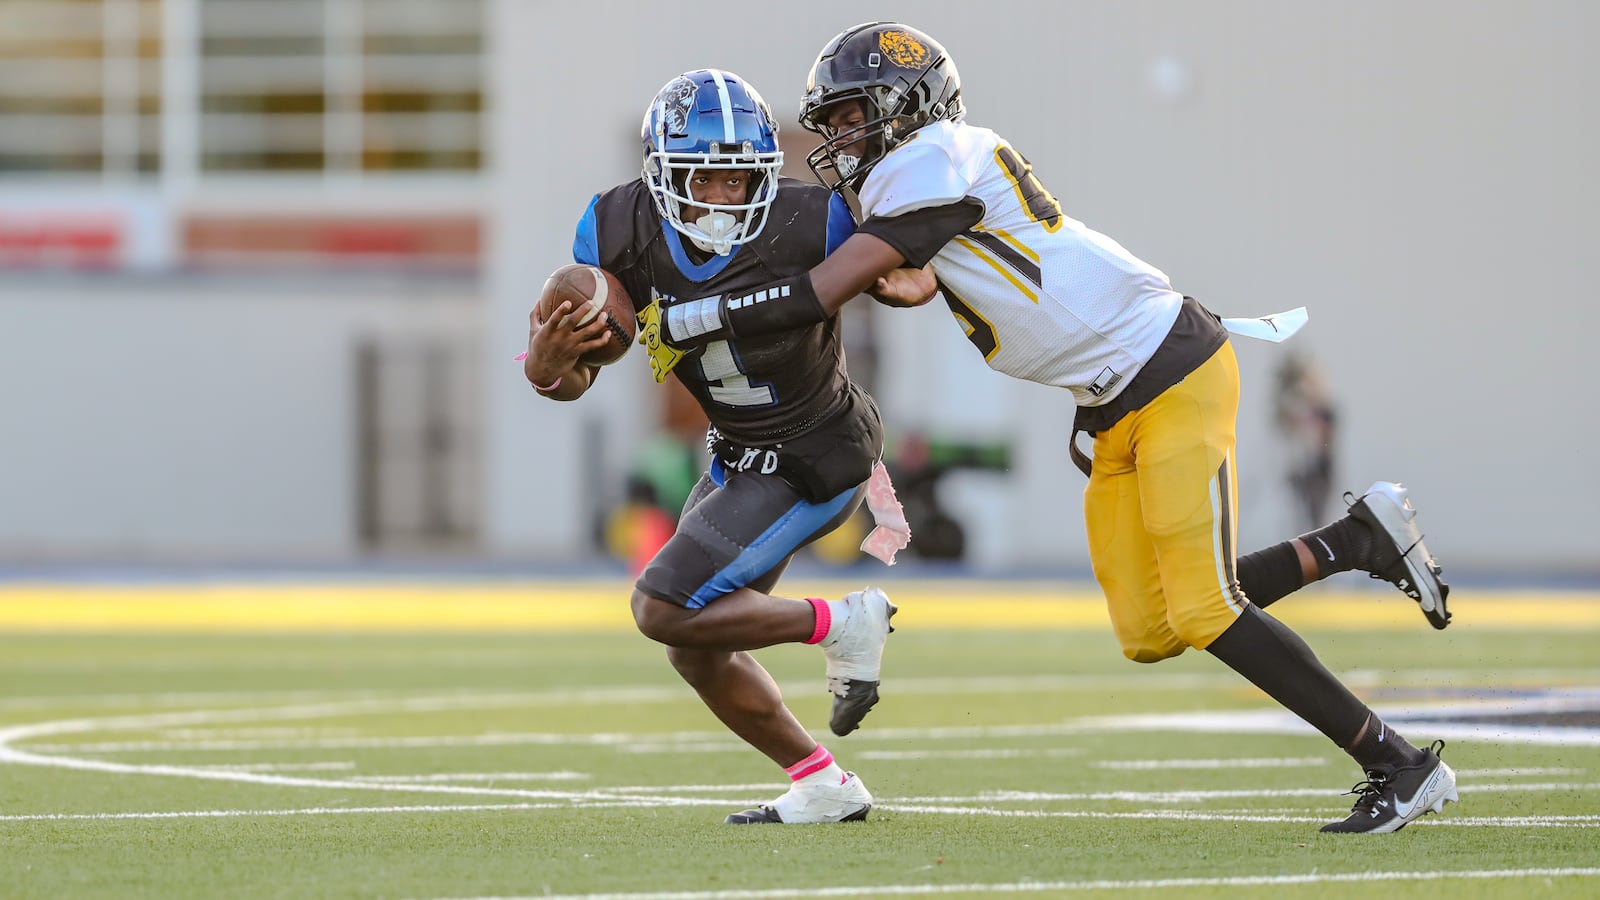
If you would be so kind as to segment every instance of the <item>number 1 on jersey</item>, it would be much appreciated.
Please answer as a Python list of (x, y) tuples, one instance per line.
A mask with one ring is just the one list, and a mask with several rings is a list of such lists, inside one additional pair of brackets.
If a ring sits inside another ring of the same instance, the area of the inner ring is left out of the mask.
[(719, 340), (708, 343), (698, 360), (711, 397), (718, 402), (728, 406), (759, 406), (770, 405), (776, 401), (770, 385), (752, 385), (747, 375), (740, 370), (727, 340)]

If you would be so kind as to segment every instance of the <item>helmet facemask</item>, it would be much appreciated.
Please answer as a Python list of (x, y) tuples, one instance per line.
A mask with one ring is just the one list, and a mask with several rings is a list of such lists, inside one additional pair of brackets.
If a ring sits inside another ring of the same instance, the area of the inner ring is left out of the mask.
[[(959, 73), (942, 46), (920, 31), (898, 23), (874, 22), (849, 28), (827, 43), (812, 68), (799, 116), (802, 127), (822, 135), (825, 141), (807, 156), (807, 162), (823, 184), (836, 191), (846, 186), (857, 193), (872, 168), (914, 132), (938, 120), (960, 121), (965, 114), (960, 99)], [(842, 130), (827, 121), (844, 103), (858, 103), (865, 121)]]
[[(705, 252), (728, 256), (734, 246), (756, 238), (764, 229), (770, 207), (777, 195), (778, 175), (783, 159), (781, 151), (757, 152), (745, 141), (735, 153), (723, 153), (719, 144), (713, 144), (714, 152), (691, 154), (654, 151), (646, 154), (643, 174), (659, 213), (668, 224)], [(743, 170), (749, 175), (745, 202), (736, 204), (716, 203), (695, 199), (689, 186), (697, 173), (706, 170)], [(684, 221), (683, 214), (692, 209), (700, 213), (694, 221)]]
[[(801, 121), (804, 126), (823, 135), (825, 141), (807, 156), (807, 162), (822, 183), (831, 190), (847, 187), (857, 192), (867, 174), (903, 136), (899, 118), (892, 113), (881, 113), (877, 104), (862, 92), (853, 92), (852, 96), (839, 97), (807, 114)], [(867, 118), (860, 124), (840, 129), (828, 123), (829, 115), (846, 104), (856, 104)]]

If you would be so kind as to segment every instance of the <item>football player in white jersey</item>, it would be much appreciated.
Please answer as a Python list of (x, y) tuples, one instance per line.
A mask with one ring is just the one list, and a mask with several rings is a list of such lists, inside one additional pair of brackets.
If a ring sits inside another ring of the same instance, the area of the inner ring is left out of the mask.
[(1236, 560), (1235, 424), (1239, 400), (1239, 373), (1223, 320), (1173, 288), (1165, 274), (1066, 214), (1020, 153), (997, 133), (965, 122), (958, 70), (940, 43), (903, 23), (875, 22), (851, 27), (828, 42), (812, 67), (800, 121), (825, 139), (807, 161), (829, 188), (858, 194), (864, 221), (828, 258), (805, 273), (741, 293), (702, 298), (669, 324), (668, 340), (682, 347), (785, 328), (831, 315), (862, 291), (892, 305), (920, 305), (939, 293), (989, 366), (1008, 375), (1067, 389), (1077, 407), (1075, 430), (1093, 435), (1093, 464), (1073, 445), (1074, 460), (1089, 473), (1085, 511), (1092, 564), (1125, 656), (1153, 663), (1193, 647), (1208, 651), (1343, 748), (1366, 773), (1350, 816), (1322, 829), (1337, 832), (1391, 832), (1456, 798), (1455, 774), (1439, 757), (1442, 741), (1420, 750), (1386, 725), (1322, 665), (1300, 637), (1260, 608), (1332, 572), (1358, 568), (1391, 582), (1415, 599), (1435, 628), (1448, 624), (1447, 588), (1424, 544), (1404, 487), (1381, 481), (1351, 503), (1349, 515), (1323, 528)]

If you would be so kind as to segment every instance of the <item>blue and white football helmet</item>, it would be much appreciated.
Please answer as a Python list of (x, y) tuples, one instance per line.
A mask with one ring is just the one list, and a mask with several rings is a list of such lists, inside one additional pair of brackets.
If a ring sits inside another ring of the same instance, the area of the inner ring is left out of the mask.
[[(777, 140), (778, 125), (762, 96), (737, 75), (717, 69), (701, 69), (681, 74), (661, 88), (644, 114), (641, 136), (644, 152), (643, 178), (663, 219), (702, 250), (727, 256), (734, 246), (757, 237), (765, 226), (770, 206), (776, 197), (783, 158)], [(745, 204), (717, 204), (694, 201), (687, 186), (699, 169), (749, 170), (751, 174)], [(693, 222), (684, 222), (681, 211), (692, 207), (709, 211)]]

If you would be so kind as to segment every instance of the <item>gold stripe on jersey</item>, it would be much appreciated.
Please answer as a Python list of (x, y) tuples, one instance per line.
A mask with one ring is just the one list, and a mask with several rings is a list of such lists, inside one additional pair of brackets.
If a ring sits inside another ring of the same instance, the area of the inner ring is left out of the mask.
[(993, 268), (999, 273), (1031, 301), (1035, 304), (1039, 303), (1037, 294), (1012, 271), (1011, 267), (993, 257), (972, 240), (963, 236), (956, 236), (955, 241), (968, 249)]
[(999, 236), (1023, 254), (1036, 263), (1041, 261), (1039, 254), (1031, 248), (1016, 238), (1007, 231), (999, 228), (983, 229), (979, 230), (987, 230)]
[(1032, 259), (1017, 250), (1013, 244), (1001, 238), (998, 234), (975, 229), (967, 232), (964, 236), (983, 246), (1034, 285), (1043, 288), (1043, 274), (1037, 259)]

